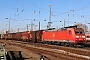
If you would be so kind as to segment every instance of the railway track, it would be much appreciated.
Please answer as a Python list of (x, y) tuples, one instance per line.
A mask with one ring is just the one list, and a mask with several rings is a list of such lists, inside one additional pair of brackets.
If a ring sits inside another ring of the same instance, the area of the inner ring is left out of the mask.
[[(44, 58), (48, 59), (46, 60), (51, 60), (49, 56), (53, 57), (55, 60), (61, 59), (62, 60), (68, 59), (69, 60), (73, 60), (71, 59), (78, 60), (89, 60), (90, 58), (90, 51), (85, 49), (75, 48), (70, 47), (66, 47), (54, 45), (43, 44), (37, 43), (37, 44), (25, 42), (17, 41), (10, 41), (8, 42), (9, 41), (5, 42), (11, 45), (18, 46), (22, 48), (27, 49), (37, 54), (44, 56)], [(82, 52), (83, 52), (83, 53), (82, 54)]]
[[(68, 47), (61, 46), (55, 45), (42, 44), (38, 43), (32, 44), (34, 43), (26, 43), (28, 42), (24, 43), (26, 42), (22, 42), (20, 43), (25, 44), (34, 45), (36, 47), (41, 47), (54, 49), (62, 50), (73, 53), (81, 55), (85, 55), (90, 56), (90, 48), (89, 47), (81, 48)], [(84, 53), (81, 53), (82, 52)]]

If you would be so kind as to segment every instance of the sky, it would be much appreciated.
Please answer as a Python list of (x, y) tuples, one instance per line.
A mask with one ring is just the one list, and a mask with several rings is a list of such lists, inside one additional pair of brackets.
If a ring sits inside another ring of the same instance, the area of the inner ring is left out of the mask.
[[(52, 21), (51, 27), (60, 28), (64, 26), (64, 22), (66, 27), (67, 26), (70, 25), (68, 26), (75, 24), (74, 22), (78, 23), (82, 23), (87, 25), (90, 29), (90, 24), (87, 23), (90, 23), (90, 0), (0, 0), (0, 33), (2, 33), (4, 31), (9, 30), (9, 23), (10, 25), (10, 31), (13, 32), (17, 32), (19, 27), (19, 31), (26, 31), (27, 29), (27, 25), (29, 26), (28, 28), (30, 31), (31, 27), (30, 28), (31, 20), (34, 25), (33, 28), (34, 30), (38, 30), (39, 29), (38, 26), (39, 21), (40, 23), (40, 29), (46, 29), (49, 21), (50, 15), (51, 17), (51, 23)], [(50, 13), (50, 6), (51, 8), (51, 16)], [(10, 24), (9, 22), (10, 19)], [(7, 18), (9, 19), (6, 19)]]

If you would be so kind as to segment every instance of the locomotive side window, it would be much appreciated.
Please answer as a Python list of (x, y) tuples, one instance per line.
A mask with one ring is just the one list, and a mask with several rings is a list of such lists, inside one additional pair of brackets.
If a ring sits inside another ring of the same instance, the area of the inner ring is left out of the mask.
[(72, 34), (71, 30), (70, 29), (69, 34)]
[(84, 34), (84, 31), (82, 30), (75, 30), (75, 34)]

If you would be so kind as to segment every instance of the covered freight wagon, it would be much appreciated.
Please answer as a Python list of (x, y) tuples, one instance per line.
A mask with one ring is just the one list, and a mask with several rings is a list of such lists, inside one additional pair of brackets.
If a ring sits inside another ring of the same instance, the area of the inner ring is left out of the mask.
[(12, 40), (16, 38), (15, 37), (16, 33), (8, 33), (7, 36), (8, 34), (8, 39)]
[(0, 40), (1, 38), (1, 33), (0, 35)]
[(1, 34), (1, 39), (8, 39), (8, 34)]
[(21, 40), (22, 34), (21, 36), (21, 32), (17, 32), (15, 35), (15, 40)]
[(30, 40), (33, 42), (41, 42), (42, 40), (42, 38), (43, 30), (38, 30), (36, 31), (31, 31), (30, 34)]
[(11, 33), (10, 35), (10, 39), (13, 40), (17, 39), (16, 38), (16, 33)]

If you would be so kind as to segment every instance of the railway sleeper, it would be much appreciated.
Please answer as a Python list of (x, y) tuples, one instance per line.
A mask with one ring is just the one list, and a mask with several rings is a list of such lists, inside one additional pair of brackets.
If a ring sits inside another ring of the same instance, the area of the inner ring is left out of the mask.
[(73, 44), (73, 47), (78, 48), (84, 48), (84, 44)]

